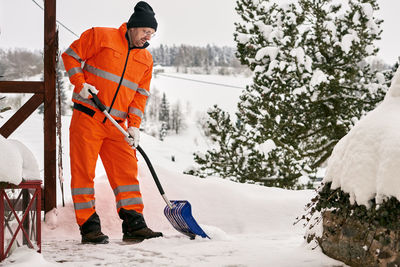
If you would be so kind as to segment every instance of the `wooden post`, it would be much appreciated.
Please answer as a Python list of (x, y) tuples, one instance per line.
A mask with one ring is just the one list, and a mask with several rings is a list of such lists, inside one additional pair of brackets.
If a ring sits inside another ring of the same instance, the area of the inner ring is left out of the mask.
[(58, 41), (58, 37), (56, 33), (56, 0), (45, 0), (44, 3), (44, 107), (44, 173), (44, 185), (45, 205), (44, 209), (46, 213), (56, 207), (56, 61)]
[[(23, 223), (23, 227), (28, 234), (28, 237), (30, 237), (30, 214), (28, 209), (27, 209), (31, 199), (30, 198), (29, 190), (27, 189), (22, 189), (22, 211), (24, 211), (28, 214), (25, 215), (27, 216)], [(23, 243), (24, 245), (28, 245), (28, 241), (26, 236), (24, 235), (22, 235), (23, 239)]]

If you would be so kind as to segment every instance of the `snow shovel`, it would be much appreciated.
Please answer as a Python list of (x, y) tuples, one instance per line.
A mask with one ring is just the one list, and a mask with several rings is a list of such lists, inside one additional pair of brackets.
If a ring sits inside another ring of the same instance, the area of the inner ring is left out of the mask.
[[(195, 219), (193, 218), (191, 210), (191, 206), (189, 202), (185, 200), (173, 200), (169, 201), (165, 193), (154, 169), (149, 159), (141, 147), (137, 145), (137, 149), (143, 157), (150, 171), (158, 189), (162, 197), (167, 205), (164, 209), (164, 214), (168, 220), (176, 230), (194, 240), (197, 234), (203, 238), (210, 238), (202, 229), (197, 223)], [(129, 138), (130, 135), (113, 119), (99, 99), (96, 94), (92, 93), (89, 89), (89, 91), (93, 97), (93, 100), (96, 105), (104, 114), (121, 132), (124, 136)]]

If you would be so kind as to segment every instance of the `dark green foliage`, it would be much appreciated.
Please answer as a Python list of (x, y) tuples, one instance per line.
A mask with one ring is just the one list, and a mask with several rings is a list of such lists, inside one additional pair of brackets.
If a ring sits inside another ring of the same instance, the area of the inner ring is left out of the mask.
[(323, 185), (316, 195), (307, 206), (310, 212), (302, 218), (309, 221), (315, 212), (322, 212), (326, 210), (329, 210), (343, 218), (353, 218), (358, 220), (361, 222), (369, 224), (369, 229), (375, 229), (378, 227), (383, 227), (389, 230), (393, 230), (395, 231), (400, 230), (400, 202), (394, 197), (390, 197), (378, 205), (374, 199), (369, 200), (370, 208), (363, 205), (357, 205), (357, 203), (351, 204), (349, 194), (344, 192), (339, 188), (331, 189), (331, 184), (330, 182)]

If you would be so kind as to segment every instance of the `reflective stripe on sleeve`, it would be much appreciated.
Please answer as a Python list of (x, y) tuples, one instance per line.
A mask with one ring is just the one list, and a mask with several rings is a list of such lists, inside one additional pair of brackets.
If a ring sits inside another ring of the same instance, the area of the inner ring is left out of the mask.
[(129, 185), (119, 186), (117, 187), (113, 190), (116, 197), (119, 193), (124, 192), (139, 192), (140, 190), (139, 185), (137, 184), (135, 185)]
[(147, 97), (151, 96), (150, 95), (150, 92), (145, 89), (141, 88), (139, 88), (138, 87), (137, 92)]
[(76, 68), (72, 68), (67, 72), (69, 76), (70, 77), (77, 73), (83, 73), (82, 68), (78, 67), (74, 67)]
[(88, 202), (74, 203), (74, 209), (77, 210), (86, 209), (91, 208), (95, 206), (95, 202), (96, 201), (92, 200)]
[(138, 197), (140, 198), (135, 198), (121, 199), (121, 200), (117, 202), (117, 209), (118, 209), (125, 206), (139, 204), (143, 204), (142, 199), (142, 198)]
[(65, 51), (65, 53), (74, 58), (80, 62), (82, 62), (82, 60), (74, 50), (70, 47)]
[(143, 112), (137, 108), (129, 107), (128, 112), (129, 113), (134, 114), (141, 118), (143, 117)]

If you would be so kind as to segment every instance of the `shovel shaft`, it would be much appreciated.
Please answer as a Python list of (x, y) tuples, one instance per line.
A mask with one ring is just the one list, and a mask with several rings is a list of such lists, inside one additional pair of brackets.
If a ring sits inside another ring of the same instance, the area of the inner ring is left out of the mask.
[(172, 204), (171, 203), (166, 196), (161, 184), (155, 171), (149, 159), (146, 154), (140, 146), (138, 145), (136, 149), (138, 150), (145, 160), (146, 163), (150, 171), (155, 182), (160, 193), (167, 205), (171, 208), (172, 208)]
[[(162, 186), (154, 169), (149, 159), (146, 154), (140, 146), (138, 145), (136, 148), (144, 158), (147, 165), (150, 171), (158, 189), (160, 193), (167, 205), (171, 208), (173, 207), (171, 203), (166, 196)], [(93, 93), (89, 90), (93, 97), (93, 100), (96, 105), (104, 114), (118, 129), (125, 137), (129, 137), (130, 136), (128, 132), (116, 122), (114, 118), (110, 115), (105, 107), (101, 102), (97, 96), (97, 95)]]

